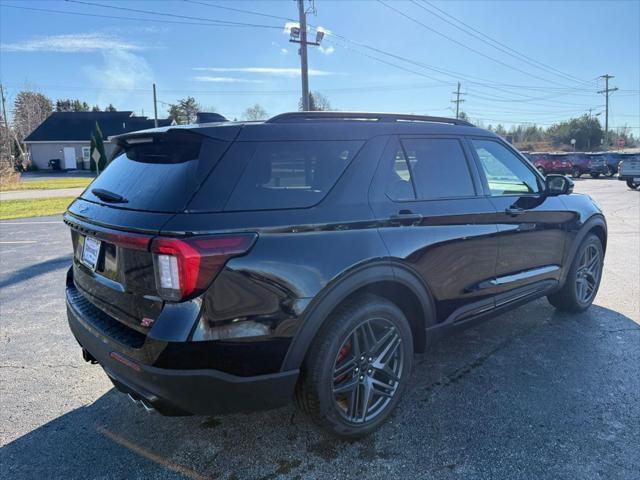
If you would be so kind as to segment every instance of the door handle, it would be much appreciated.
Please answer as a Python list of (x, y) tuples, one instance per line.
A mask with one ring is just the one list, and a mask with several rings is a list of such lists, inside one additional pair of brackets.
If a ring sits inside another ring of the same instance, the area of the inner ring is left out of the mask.
[(525, 210), (519, 207), (512, 206), (506, 208), (505, 211), (506, 214), (514, 217), (522, 214), (525, 213)]
[(393, 225), (414, 225), (420, 222), (424, 217), (420, 214), (416, 214), (409, 211), (401, 211), (400, 213), (396, 214), (390, 216), (390, 223)]

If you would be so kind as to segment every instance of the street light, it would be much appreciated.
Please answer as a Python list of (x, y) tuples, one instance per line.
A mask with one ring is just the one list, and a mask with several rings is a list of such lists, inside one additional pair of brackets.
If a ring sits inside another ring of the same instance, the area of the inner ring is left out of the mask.
[[(301, 30), (299, 26), (292, 26), (290, 29), (290, 37), (289, 41), (295, 43), (302, 43), (301, 38)], [(305, 45), (320, 46), (321, 43), (325, 35), (325, 30), (321, 27), (316, 28), (316, 37), (314, 42), (306, 41)]]

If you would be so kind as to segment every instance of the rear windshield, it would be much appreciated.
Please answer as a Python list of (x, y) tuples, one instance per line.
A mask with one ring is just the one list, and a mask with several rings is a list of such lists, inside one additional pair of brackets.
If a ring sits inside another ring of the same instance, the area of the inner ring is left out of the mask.
[[(189, 207), (195, 211), (218, 210), (232, 211), (301, 208), (313, 206), (322, 200), (340, 177), (364, 142), (360, 141), (278, 141), (274, 142), (239, 142), (234, 145), (210, 177)], [(222, 195), (224, 191), (226, 202), (216, 204), (215, 197)]]
[[(152, 137), (143, 138), (119, 151), (108, 166), (83, 194), (82, 198), (91, 201), (121, 208), (170, 213), (182, 211), (208, 173), (214, 166), (228, 145), (227, 142), (206, 138), (192, 132), (180, 131), (170, 132)], [(96, 189), (107, 192), (123, 199), (115, 202), (106, 200), (104, 195), (98, 196), (93, 193)]]

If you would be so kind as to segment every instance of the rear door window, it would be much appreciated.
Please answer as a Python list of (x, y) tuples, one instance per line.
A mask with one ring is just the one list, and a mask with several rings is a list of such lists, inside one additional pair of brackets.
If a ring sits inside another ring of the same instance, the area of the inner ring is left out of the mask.
[(313, 206), (322, 200), (348, 166), (363, 143), (362, 141), (284, 141), (282, 142), (258, 142), (254, 144), (255, 148), (229, 198), (225, 208), (226, 211), (278, 209), (285, 208), (301, 208)]
[[(171, 132), (131, 141), (130, 145), (120, 151), (108, 166), (83, 194), (82, 198), (94, 202), (126, 209), (173, 213), (182, 211), (208, 173), (215, 165), (228, 146), (228, 142), (207, 138), (195, 133), (183, 131)], [(96, 188), (122, 197), (123, 201), (110, 202), (92, 193)]]
[[(418, 200), (429, 200), (447, 198), (472, 197), (476, 194), (468, 164), (462, 146), (458, 140), (446, 138), (431, 138), (427, 139), (402, 139), (404, 158), (407, 162)], [(402, 189), (405, 195), (412, 193), (406, 186)], [(396, 165), (395, 173), (402, 178), (401, 172)]]

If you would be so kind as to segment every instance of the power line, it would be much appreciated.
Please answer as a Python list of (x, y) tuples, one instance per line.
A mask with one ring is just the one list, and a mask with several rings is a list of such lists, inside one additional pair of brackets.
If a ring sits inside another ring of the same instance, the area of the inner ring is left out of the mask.
[(192, 0), (182, 0), (186, 2), (224, 10), (250, 14), (264, 17), (295, 22), (297, 21), (296, 19), (285, 17), (273, 15), (255, 11), (224, 6), (212, 4), (207, 2)]
[(537, 78), (546, 82), (553, 83), (567, 87), (569, 86), (531, 73), (509, 64), (493, 57), (473, 48), (431, 27), (396, 8), (386, 3), (382, 0), (376, 0), (381, 4), (411, 21), (436, 34), (470, 51), (506, 67), (532, 77)]
[(207, 21), (223, 25), (244, 26), (258, 28), (267, 28), (280, 30), (283, 27), (279, 26), (248, 23), (206, 18), (175, 14), (164, 12), (158, 12), (111, 5), (107, 5), (79, 0), (65, 0), (66, 2), (96, 7), (139, 13), (164, 16), (168, 17), (192, 20)]
[(450, 21), (438, 14), (430, 10), (422, 4), (418, 4), (415, 0), (410, 0), (417, 6), (437, 17), (456, 28), (511, 56), (527, 63), (535, 67), (579, 83), (588, 84), (592, 83), (565, 73), (553, 67), (538, 61), (522, 53), (495, 39), (476, 29), (438, 7), (427, 0), (421, 0), (426, 4), (450, 18), (465, 26), (467, 29), (461, 27)]
[[(159, 23), (189, 25), (215, 27), (247, 27), (252, 25), (238, 25), (223, 23), (215, 23), (211, 21), (205, 23), (203, 22), (190, 22), (175, 20), (167, 20), (152, 18), (124, 17), (122, 16), (95, 14), (71, 11), (64, 11), (52, 9), (32, 7), (26, 7), (14, 5), (8, 5), (0, 2), (0, 8), (8, 8), (49, 13), (53, 13), (67, 15), (71, 15), (87, 17), (103, 18), (132, 21), (147, 21)], [(262, 26), (261, 28), (266, 28), (281, 29), (281, 27)]]

